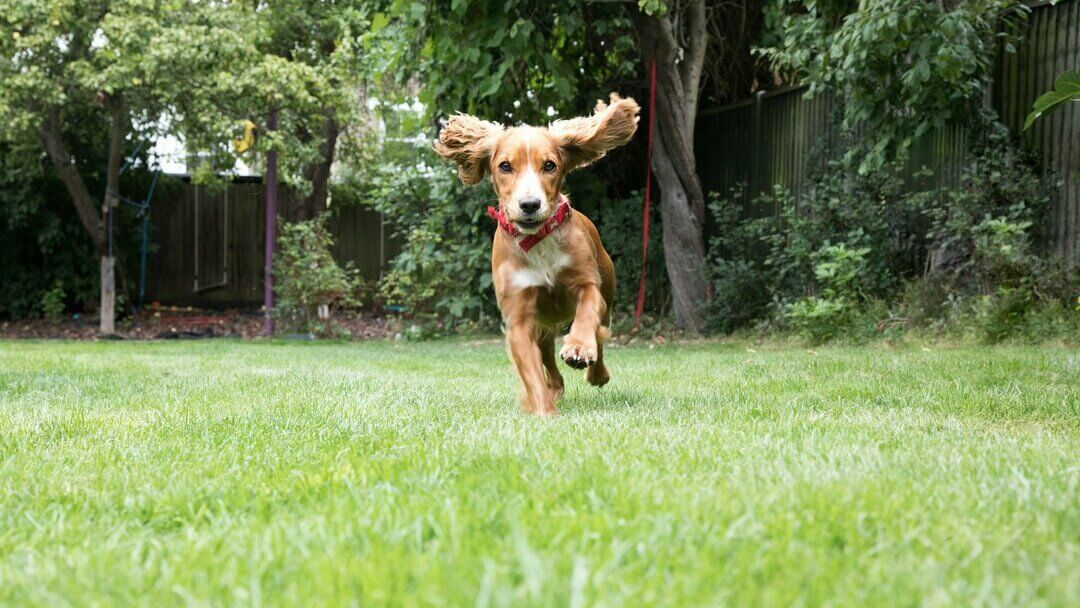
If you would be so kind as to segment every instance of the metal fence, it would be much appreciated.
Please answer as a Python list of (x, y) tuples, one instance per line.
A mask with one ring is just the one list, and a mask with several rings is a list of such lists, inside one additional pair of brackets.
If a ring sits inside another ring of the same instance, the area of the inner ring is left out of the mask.
[[(805, 191), (809, 177), (825, 163), (827, 149), (835, 155), (843, 152), (838, 130), (837, 104), (829, 94), (805, 98), (806, 86), (760, 93), (751, 99), (699, 114), (695, 143), (699, 173), (705, 190), (725, 194), (742, 185), (745, 203), (754, 195), (780, 185), (790, 189), (797, 198)], [(1074, 103), (1040, 120), (1028, 132), (1021, 132), (1023, 122), (1037, 96), (1052, 88), (1055, 77), (1067, 69), (1080, 69), (1080, 0), (1067, 0), (1052, 7), (1048, 2), (1034, 4), (1024, 34), (1025, 40), (1015, 55), (1002, 52), (995, 67), (991, 102), (1021, 144), (1036, 154), (1044, 174), (1056, 185), (1048, 220), (1049, 242), (1043, 244), (1048, 251), (1077, 262), (1080, 257), (1080, 185), (1077, 174), (1080, 163), (1080, 111)], [(952, 126), (928, 134), (913, 145), (903, 173), (911, 179), (923, 166), (934, 169), (933, 182), (918, 181), (919, 188), (958, 185), (965, 160), (965, 136), (962, 128)]]

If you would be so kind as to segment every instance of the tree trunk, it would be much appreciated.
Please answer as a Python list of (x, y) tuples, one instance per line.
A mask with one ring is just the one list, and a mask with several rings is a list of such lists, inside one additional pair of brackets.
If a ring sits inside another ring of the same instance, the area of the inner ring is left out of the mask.
[(306, 168), (305, 176), (312, 185), (312, 190), (305, 202), (305, 208), (309, 210), (313, 218), (326, 210), (329, 193), (329, 183), (331, 171), (335, 156), (336, 145), (339, 134), (339, 126), (332, 108), (326, 107), (324, 111), (324, 120), (322, 128), (322, 142), (320, 146), (320, 160)]
[[(693, 140), (696, 112), (706, 37), (704, 0), (697, 0), (686, 7), (680, 21), (685, 23), (685, 35), (677, 37), (670, 12), (660, 16), (636, 15), (636, 26), (641, 37), (646, 65), (655, 57), (657, 64), (657, 108), (648, 108), (654, 112), (655, 128), (652, 168), (659, 182), (665, 263), (672, 289), (672, 302), (678, 326), (690, 333), (699, 333), (704, 325), (701, 307), (709, 298), (703, 230), (705, 218), (705, 199), (696, 170)], [(675, 40), (682, 37), (688, 40), (687, 48), (681, 50)]]
[(99, 258), (100, 280), (100, 317), (99, 334), (104, 335), (115, 334), (115, 303), (117, 262), (110, 251), (108, 229), (112, 209), (119, 204), (119, 176), (124, 142), (127, 132), (127, 108), (122, 97), (106, 100), (112, 121), (109, 156), (107, 170), (107, 189), (99, 216), (95, 202), (76, 166), (74, 159), (63, 143), (61, 112), (60, 106), (51, 107), (38, 131), (38, 137), (74, 204), (81, 223), (92, 240), (95, 253)]
[(101, 266), (101, 297), (99, 334), (108, 336), (115, 333), (116, 276), (116, 261), (113, 249), (112, 214), (119, 205), (119, 182), (124, 142), (127, 132), (127, 108), (123, 96), (119, 94), (107, 98), (105, 103), (110, 116), (110, 145), (106, 171), (106, 189), (102, 209), (102, 222), (106, 231), (106, 247)]

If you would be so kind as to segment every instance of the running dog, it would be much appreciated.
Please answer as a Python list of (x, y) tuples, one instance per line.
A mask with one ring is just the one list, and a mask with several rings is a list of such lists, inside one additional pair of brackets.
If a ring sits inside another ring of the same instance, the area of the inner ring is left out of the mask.
[(615, 291), (614, 267), (593, 223), (582, 213), (573, 209), (562, 189), (566, 174), (602, 158), (608, 150), (627, 143), (637, 130), (639, 107), (635, 100), (612, 94), (608, 103), (599, 101), (592, 116), (556, 121), (546, 128), (526, 126), (508, 127), (462, 114), (453, 115), (441, 130), (434, 148), (439, 155), (457, 163), (460, 180), (467, 185), (477, 184), (490, 174), (499, 205), (488, 209), (488, 214), (497, 224), (492, 249), (492, 277), (505, 328), (509, 354), (522, 382), (520, 405), (527, 413), (554, 415), (565, 384), (555, 359), (555, 335), (571, 324), (559, 355), (571, 368), (584, 369), (587, 382), (599, 388), (611, 379), (603, 357), (603, 343), (609, 336), (610, 308)]

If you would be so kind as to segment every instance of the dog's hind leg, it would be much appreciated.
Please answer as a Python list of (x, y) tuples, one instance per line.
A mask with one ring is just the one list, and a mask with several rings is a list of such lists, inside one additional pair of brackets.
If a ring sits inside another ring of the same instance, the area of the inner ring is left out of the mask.
[(593, 386), (602, 387), (610, 380), (610, 373), (604, 364), (603, 349), (603, 343), (608, 337), (610, 333), (607, 328), (602, 326), (598, 332), (597, 341), (597, 359), (595, 363), (586, 369), (585, 376), (587, 382)]
[(546, 371), (549, 388), (554, 392), (557, 398), (561, 395), (564, 389), (564, 380), (558, 368), (555, 352), (555, 337), (553, 332), (549, 331), (543, 331), (539, 337), (539, 343), (544, 367)]

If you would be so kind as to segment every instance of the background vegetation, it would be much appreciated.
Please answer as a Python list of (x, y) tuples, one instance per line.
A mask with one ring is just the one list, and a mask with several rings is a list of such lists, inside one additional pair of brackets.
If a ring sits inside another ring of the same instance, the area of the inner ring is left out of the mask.
[[(730, 192), (704, 193), (700, 211), (691, 186), (686, 210), (665, 198), (662, 178), (648, 263), (647, 331), (668, 331), (672, 320), (687, 332), (795, 332), (813, 341), (870, 339), (913, 331), (989, 340), (1077, 337), (1079, 288), (1075, 263), (1046, 256), (1041, 233), (1051, 189), (987, 105), (985, 93), (995, 55), (1014, 50), (1029, 9), (1015, 1), (788, 0), (618, 3), (469, 0), (450, 2), (281, 2), (262, 8), (231, 1), (208, 13), (200, 3), (105, 2), (57, 20), (65, 4), (4, 0), (9, 20), (0, 26), (0, 69), (9, 75), (0, 92), (2, 168), (0, 247), (14, 263), (0, 299), (0, 317), (11, 318), (94, 308), (103, 216), (90, 223), (70, 183), (55, 179), (63, 160), (42, 144), (42, 129), (56, 129), (87, 192), (103, 194), (118, 158), (133, 157), (136, 168), (117, 181), (125, 193), (139, 192), (149, 166), (141, 145), (166, 131), (182, 134), (201, 155), (195, 178), (210, 181), (239, 158), (258, 167), (269, 150), (283, 151), (283, 179), (306, 195), (282, 217), (301, 222), (324, 212), (328, 202), (370, 205), (383, 213), (403, 247), (366, 303), (402, 314), (429, 335), (497, 325), (487, 258), (491, 227), (482, 214), (493, 195), (483, 186), (465, 190), (428, 150), (441, 116), (459, 110), (506, 122), (542, 122), (587, 111), (612, 89), (646, 101), (648, 60), (668, 61), (664, 28), (682, 28), (702, 8), (705, 30), (691, 28), (672, 38), (681, 53), (706, 49), (699, 71), (661, 65), (662, 73), (680, 73), (683, 96), (662, 82), (658, 116), (736, 101), (763, 89), (807, 82), (811, 94), (835, 94), (842, 135), (834, 149), (822, 149), (814, 184), (798, 199), (783, 190), (765, 192), (744, 209)], [(619, 270), (616, 324), (625, 329), (639, 276), (644, 136), (569, 182), (573, 203), (596, 220)], [(917, 138), (946, 124), (961, 124), (968, 135), (964, 178), (957, 187), (926, 189), (897, 170)], [(698, 247), (673, 236), (701, 231), (703, 294), (688, 311), (685, 299), (698, 288), (695, 277), (669, 277), (671, 255)], [(134, 235), (129, 217), (118, 213), (115, 232), (123, 287)], [(691, 174), (677, 138), (657, 145)], [(245, 152), (223, 143), (242, 135), (247, 123), (258, 133)], [(692, 122), (657, 124), (658, 132), (691, 132)], [(19, 72), (21, 57), (34, 57), (35, 70)], [(180, 34), (205, 43), (195, 55)], [(278, 130), (266, 129), (271, 113), (280, 117)]]

